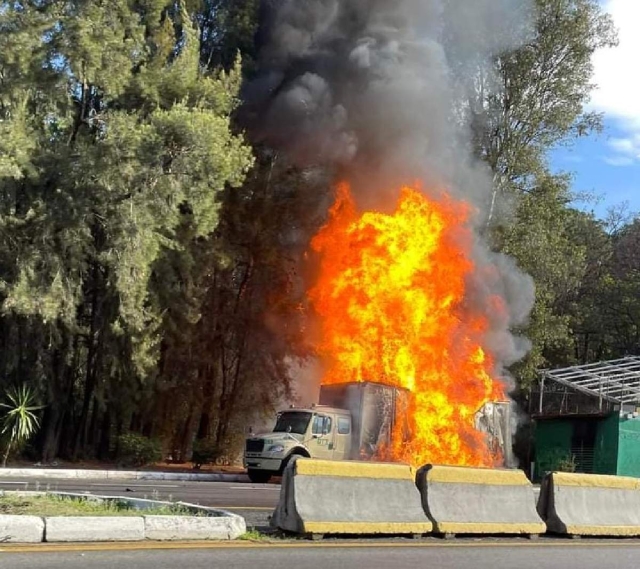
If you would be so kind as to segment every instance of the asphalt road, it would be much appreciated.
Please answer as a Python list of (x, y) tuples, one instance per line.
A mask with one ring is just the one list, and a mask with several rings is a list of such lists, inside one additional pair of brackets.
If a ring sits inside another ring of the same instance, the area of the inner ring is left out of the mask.
[(248, 527), (265, 530), (268, 525), (268, 519), (278, 501), (280, 486), (275, 484), (262, 484), (214, 482), (194, 481), (196, 482), (135, 480), (127, 481), (108, 480), (36, 479), (15, 479), (0, 479), (0, 490), (56, 491), (89, 493), (100, 495), (130, 496), (140, 498), (187, 502), (230, 510), (245, 517)]
[(42, 552), (23, 553), (7, 552), (0, 546), (0, 569), (9, 569), (174, 569), (181, 566), (191, 569), (241, 569), (270, 568), (279, 569), (319, 567), (323, 569), (415, 569), (421, 567), (432, 567), (440, 569), (601, 569), (606, 568), (637, 569), (640, 557), (640, 546), (621, 542), (609, 542), (592, 545), (566, 542), (562, 545), (498, 544), (460, 544), (448, 545), (436, 544), (381, 547), (377, 545), (331, 546), (218, 546), (207, 549), (157, 550), (129, 550)]
[(231, 509), (236, 508), (274, 508), (278, 500), (280, 486), (273, 484), (258, 484), (194, 481), (196, 482), (135, 480), (127, 481), (108, 480), (32, 479), (15, 479), (0, 479), (0, 490), (44, 490), (74, 492), (88, 492), (94, 494), (132, 496), (142, 498), (152, 498), (190, 502), (202, 505)]

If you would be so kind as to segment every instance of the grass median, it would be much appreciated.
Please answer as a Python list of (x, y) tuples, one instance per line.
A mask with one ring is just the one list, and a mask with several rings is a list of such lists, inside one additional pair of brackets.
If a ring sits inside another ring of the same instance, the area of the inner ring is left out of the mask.
[(116, 499), (102, 501), (91, 499), (64, 497), (51, 495), (35, 496), (4, 495), (0, 497), (0, 515), (30, 515), (43, 517), (60, 516), (127, 516), (156, 515), (193, 516), (204, 515), (179, 505), (165, 505), (144, 509), (137, 509), (125, 501)]

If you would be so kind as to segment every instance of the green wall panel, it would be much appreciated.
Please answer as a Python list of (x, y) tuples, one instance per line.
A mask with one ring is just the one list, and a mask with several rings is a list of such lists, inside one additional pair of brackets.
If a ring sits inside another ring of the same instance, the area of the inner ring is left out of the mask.
[(619, 425), (619, 444), (618, 455), (617, 474), (623, 476), (630, 476), (640, 478), (640, 418), (631, 419), (621, 418)]
[(598, 421), (597, 431), (594, 452), (593, 472), (597, 474), (609, 474), (613, 475), (617, 474), (618, 452), (619, 420), (619, 416), (617, 413), (608, 417)]
[(573, 431), (573, 426), (571, 422), (563, 419), (557, 420), (551, 420), (537, 421), (535, 434), (536, 466), (535, 476), (539, 479), (545, 472), (557, 469), (560, 462), (571, 458), (571, 443)]

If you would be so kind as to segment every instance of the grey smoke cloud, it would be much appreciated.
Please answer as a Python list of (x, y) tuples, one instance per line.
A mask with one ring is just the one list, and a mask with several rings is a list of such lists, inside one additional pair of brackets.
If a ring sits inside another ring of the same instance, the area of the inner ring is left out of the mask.
[[(257, 137), (286, 152), (288, 159), (300, 166), (324, 164), (346, 170), (362, 206), (385, 207), (401, 184), (422, 180), (426, 189), (447, 187), (452, 194), (473, 203), (480, 212), (475, 221), (480, 227), (492, 193), (492, 176), (487, 167), (473, 157), (465, 109), (481, 77), (485, 89), (499, 88), (491, 72), (491, 60), (503, 51), (522, 45), (532, 31), (533, 0), (272, 0), (267, 3), (268, 20), (267, 41), (261, 53), (259, 78), (248, 88), (253, 105), (258, 107)], [(501, 365), (509, 365), (523, 356), (529, 348), (526, 340), (513, 336), (508, 330), (525, 322), (534, 301), (533, 282), (507, 258), (491, 252), (478, 234), (474, 251), (478, 269), (469, 279), (469, 294), (466, 302), (482, 307), (490, 317), (492, 328), (485, 341)], [(504, 314), (496, 312), (492, 303), (497, 295), (509, 309)]]
[(357, 189), (367, 187), (361, 195), (368, 200), (385, 188), (420, 179), (431, 185), (444, 184), (483, 208), (491, 191), (491, 179), (483, 165), (474, 161), (469, 151), (468, 127), (459, 112), (479, 73), (490, 84), (490, 61), (496, 55), (523, 42), (529, 32), (531, 0), (271, 0), (268, 42), (262, 51), (261, 64), (263, 74), (253, 87), (264, 98), (265, 108), (260, 130), (265, 140), (288, 151), (289, 158), (300, 164), (348, 164)]
[(296, 77), (274, 101), (270, 111), (270, 116), (275, 122), (287, 117), (278, 129), (282, 144), (295, 143), (295, 149), (290, 149), (290, 153), (294, 151), (297, 156), (321, 156), (323, 161), (338, 163), (349, 163), (356, 155), (358, 146), (356, 136), (348, 127), (348, 114), (344, 106), (335, 103), (331, 88), (325, 79), (316, 74), (308, 72), (299, 77)]

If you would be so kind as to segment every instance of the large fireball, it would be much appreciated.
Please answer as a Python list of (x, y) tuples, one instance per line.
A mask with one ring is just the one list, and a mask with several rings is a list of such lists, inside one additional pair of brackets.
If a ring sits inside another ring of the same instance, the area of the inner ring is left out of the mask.
[(482, 348), (482, 338), (487, 330), (487, 318), (465, 303), (467, 277), (475, 269), (470, 255), (472, 244), (471, 231), (468, 226), (469, 207), (444, 195), (434, 200), (415, 189), (403, 187), (394, 213), (358, 212), (348, 184), (340, 184), (327, 223), (312, 240), (312, 247), (320, 256), (320, 276), (308, 295), (321, 321), (321, 340), (316, 347), (326, 366), (323, 384), (357, 381), (374, 381), (408, 389), (411, 393), (409, 441), (397, 432), (391, 449), (387, 449), (388, 458), (417, 465), (428, 463), (483, 466), (493, 466), (495, 461), (482, 435), (474, 429), (474, 415), (486, 402), (503, 398), (502, 384), (492, 378), (493, 361)]

